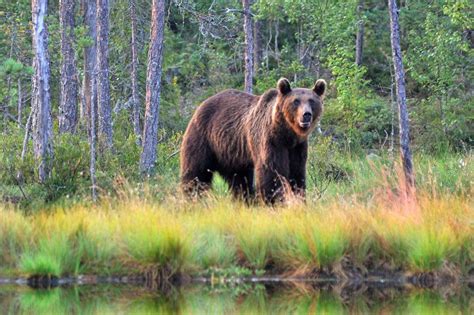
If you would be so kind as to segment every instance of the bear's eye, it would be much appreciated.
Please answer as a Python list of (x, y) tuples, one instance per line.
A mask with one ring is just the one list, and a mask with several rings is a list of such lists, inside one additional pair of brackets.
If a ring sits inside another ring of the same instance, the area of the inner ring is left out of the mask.
[(299, 99), (295, 99), (293, 102), (294, 107), (295, 106), (299, 106), (300, 104), (300, 100)]
[(308, 102), (311, 107), (315, 106), (316, 104), (316, 103), (313, 99), (309, 99), (309, 101)]

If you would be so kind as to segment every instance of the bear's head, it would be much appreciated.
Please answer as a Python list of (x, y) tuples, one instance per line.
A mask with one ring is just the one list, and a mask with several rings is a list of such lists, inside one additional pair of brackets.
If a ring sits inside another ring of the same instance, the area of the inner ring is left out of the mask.
[(292, 89), (289, 81), (285, 78), (281, 78), (277, 84), (278, 95), (277, 106), (282, 113), (286, 121), (292, 130), (299, 136), (304, 137), (308, 136), (317, 125), (323, 111), (323, 99), (326, 88), (326, 82), (322, 79), (317, 80), (313, 88), (312, 89), (300, 88)]

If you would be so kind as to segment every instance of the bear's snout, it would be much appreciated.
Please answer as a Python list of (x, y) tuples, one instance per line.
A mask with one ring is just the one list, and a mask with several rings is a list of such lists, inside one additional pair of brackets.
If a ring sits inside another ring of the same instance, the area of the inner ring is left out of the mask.
[(309, 111), (305, 111), (299, 120), (299, 126), (303, 129), (309, 129), (311, 125), (312, 121), (312, 113)]
[(307, 122), (311, 122), (312, 118), (312, 113), (310, 112), (305, 112), (303, 115), (302, 122), (307, 123)]

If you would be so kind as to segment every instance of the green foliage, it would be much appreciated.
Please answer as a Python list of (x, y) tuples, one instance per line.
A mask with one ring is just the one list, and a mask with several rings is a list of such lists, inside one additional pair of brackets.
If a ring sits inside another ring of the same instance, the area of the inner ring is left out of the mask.
[[(389, 23), (386, 3), (371, 0), (362, 2), (361, 10), (357, 9), (361, 1), (279, 0), (258, 0), (251, 7), (259, 23), (260, 45), (262, 57), (255, 76), (255, 93), (261, 93), (274, 86), (281, 76), (288, 77), (295, 86), (310, 87), (318, 77), (327, 78), (330, 84), (322, 130), (336, 133), (352, 150), (380, 148), (388, 140), (387, 133), (391, 129), (392, 117), (397, 126), (397, 113), (392, 111), (389, 98), (392, 81)], [(472, 113), (471, 79), (473, 74), (470, 62), (473, 53), (471, 36), (473, 4), (469, 1), (436, 0), (429, 4), (422, 1), (403, 4), (400, 9), (403, 54), (405, 59), (413, 136), (417, 150), (436, 152), (448, 149), (463, 150), (472, 146), (473, 135), (469, 123)], [(196, 106), (207, 97), (226, 88), (242, 88), (243, 78), (241, 14), (227, 9), (239, 9), (240, 1), (224, 2), (188, 1), (184, 3), (172, 3), (168, 9), (165, 37), (160, 116), (160, 128), (171, 134), (183, 132)], [(30, 3), (25, 0), (3, 3), (0, 45), (0, 100), (7, 104), (11, 117), (4, 120), (3, 126), (8, 129), (7, 121), (15, 117), (18, 94), (16, 80), (21, 79), (26, 96), (30, 91), (28, 78), (31, 74)], [(113, 105), (126, 103), (130, 98), (131, 30), (129, 16), (130, 10), (128, 1), (118, 0), (110, 4), (110, 61), (111, 101)], [(150, 15), (149, 1), (136, 1), (137, 22), (138, 76), (141, 114), (143, 118)], [(53, 115), (56, 118), (59, 93), (60, 36), (57, 3), (50, 3), (48, 19)], [(82, 49), (91, 45), (80, 9), (76, 11), (75, 47), (79, 73), (83, 67)], [(132, 150), (127, 140), (132, 133), (127, 115), (122, 111), (118, 116), (117, 130), (125, 133), (116, 143), (128, 151)], [(365, 24), (363, 66), (355, 66), (355, 35), (360, 21)]]
[[(387, 166), (393, 166), (393, 153), (397, 151), (398, 115), (390, 95), (392, 84), (390, 37), (387, 4), (378, 1), (260, 0), (253, 3), (252, 10), (259, 23), (261, 58), (254, 80), (254, 92), (261, 93), (274, 86), (281, 76), (289, 78), (293, 86), (311, 87), (318, 77), (326, 78), (329, 84), (321, 126), (324, 136), (316, 135), (312, 141), (308, 172), (309, 196), (320, 198), (324, 195), (354, 191), (361, 193), (377, 181), (365, 157), (368, 153)], [(172, 2), (167, 8), (159, 126), (158, 160), (155, 174), (143, 182), (138, 167), (141, 150), (137, 145), (130, 118), (131, 108), (125, 108), (113, 113), (114, 151), (110, 153), (99, 151), (97, 169), (98, 190), (104, 195), (118, 196), (130, 190), (142, 194), (147, 188), (154, 191), (153, 197), (159, 199), (176, 192), (176, 185), (179, 180), (179, 149), (183, 133), (192, 114), (200, 102), (224, 88), (243, 88), (243, 50), (242, 17), (239, 11), (240, 1), (195, 1)], [(436, 0), (429, 3), (418, 1), (403, 3), (400, 9), (403, 55), (406, 67), (412, 142), (415, 153), (441, 155), (454, 151), (469, 155), (473, 140), (472, 55), (473, 4), (469, 1)], [(32, 62), (30, 1), (0, 1), (0, 108), (5, 114), (0, 115), (1, 139), (0, 165), (1, 191), (3, 198), (32, 209), (55, 203), (70, 204), (90, 195), (88, 136), (83, 123), (76, 135), (58, 135), (56, 128), (54, 134), (54, 155), (52, 176), (44, 185), (37, 182), (30, 140), (23, 162), (20, 157), (25, 129), (12, 122), (17, 118), (18, 82), (22, 85), (23, 108), (21, 126), (25, 125), (30, 109)], [(115, 109), (130, 101), (131, 91), (131, 34), (129, 1), (117, 0), (110, 4), (110, 59), (111, 103)], [(149, 1), (136, 0), (137, 18), (138, 80), (140, 116), (143, 121), (151, 9)], [(53, 120), (57, 120), (59, 96), (60, 27), (57, 1), (48, 7), (49, 51), (51, 62), (51, 93)], [(81, 9), (76, 5), (75, 52), (80, 82), (83, 68), (83, 48), (90, 46), (93, 40), (88, 37)], [(443, 185), (457, 192), (466, 190), (466, 178), (460, 175), (462, 185), (455, 182), (454, 175), (440, 166), (436, 158), (425, 158), (442, 170)], [(355, 36), (360, 22), (365, 23), (363, 66), (355, 66)], [(217, 177), (214, 184), (218, 194), (228, 194), (226, 185)], [(428, 177), (423, 171), (418, 171), (420, 178)], [(449, 165), (457, 164), (449, 158)], [(421, 162), (419, 168), (426, 169)]]

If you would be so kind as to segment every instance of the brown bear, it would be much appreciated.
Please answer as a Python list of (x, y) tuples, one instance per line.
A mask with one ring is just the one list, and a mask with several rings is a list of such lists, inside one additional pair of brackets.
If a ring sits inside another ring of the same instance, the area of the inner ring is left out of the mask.
[(255, 174), (257, 197), (268, 203), (284, 200), (286, 187), (290, 187), (294, 193), (304, 198), (306, 182), (306, 165), (308, 145), (308, 136), (317, 125), (323, 110), (323, 97), (327, 83), (321, 79), (316, 81), (313, 89), (298, 88), (292, 89), (288, 80), (282, 77), (277, 84), (277, 89), (270, 89), (260, 96), (253, 95), (232, 89), (221, 92), (205, 100), (196, 110), (185, 132), (181, 150), (181, 182), (184, 192), (190, 195), (199, 195), (210, 187), (214, 172), (218, 172), (226, 181), (235, 196), (244, 198), (248, 201), (255, 196), (254, 179)]

